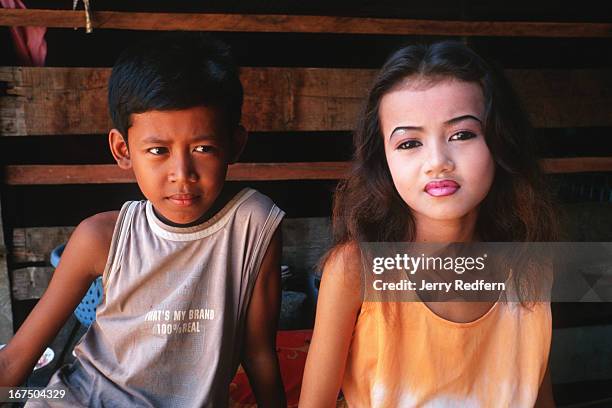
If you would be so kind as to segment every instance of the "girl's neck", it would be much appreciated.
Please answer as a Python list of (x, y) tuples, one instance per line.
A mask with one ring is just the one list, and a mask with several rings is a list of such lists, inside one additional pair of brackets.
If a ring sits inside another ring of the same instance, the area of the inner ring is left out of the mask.
[(415, 238), (416, 242), (446, 243), (455, 242), (467, 242), (479, 240), (476, 230), (477, 211), (472, 211), (461, 218), (452, 220), (438, 220), (425, 217), (421, 215), (415, 214), (416, 233)]

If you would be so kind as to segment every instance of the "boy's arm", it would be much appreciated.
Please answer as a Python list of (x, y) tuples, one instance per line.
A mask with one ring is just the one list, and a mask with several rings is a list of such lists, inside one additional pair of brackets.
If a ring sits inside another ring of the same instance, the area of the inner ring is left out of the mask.
[(47, 289), (42, 297), (18, 331), (5, 348), (0, 351), (0, 386), (16, 386), (22, 384), (27, 377), (46, 346), (51, 342), (84, 295), (93, 280), (103, 272), (107, 258), (115, 222), (118, 216), (117, 212), (99, 214), (84, 220), (74, 231), (61, 257), (61, 261), (55, 271)]
[(274, 234), (262, 262), (250, 302), (247, 315), (245, 339), (245, 345), (242, 357), (242, 363), (248, 377), (259, 407), (286, 407), (285, 397), (276, 350), (276, 334), (280, 307), (281, 291), (280, 275), (281, 237), (279, 227)]

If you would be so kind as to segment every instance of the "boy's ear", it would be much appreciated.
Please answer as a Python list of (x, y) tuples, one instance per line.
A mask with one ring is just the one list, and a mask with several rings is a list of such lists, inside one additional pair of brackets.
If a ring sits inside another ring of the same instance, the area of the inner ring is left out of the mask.
[(242, 125), (238, 125), (234, 131), (232, 137), (232, 154), (230, 158), (230, 164), (237, 162), (245, 147), (248, 137), (248, 133)]
[(116, 129), (111, 129), (109, 133), (109, 143), (111, 152), (119, 167), (126, 170), (131, 168), (131, 162), (128, 145), (121, 133)]

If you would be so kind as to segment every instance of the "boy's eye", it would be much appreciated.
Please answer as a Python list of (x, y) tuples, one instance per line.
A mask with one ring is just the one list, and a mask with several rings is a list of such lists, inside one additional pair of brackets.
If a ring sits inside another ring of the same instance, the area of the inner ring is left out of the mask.
[(423, 145), (422, 144), (420, 141), (414, 140), (409, 140), (404, 142), (403, 142), (399, 145), (398, 145), (397, 149), (403, 149), (403, 150), (415, 148)]
[(160, 155), (165, 153), (166, 151), (167, 153), (167, 148), (161, 147), (153, 147), (146, 150), (153, 155)]
[(195, 148), (194, 151), (202, 153), (206, 153), (210, 152), (214, 149), (213, 146), (205, 145), (200, 145)]
[(461, 131), (451, 136), (449, 140), (467, 140), (476, 137), (476, 134), (472, 132), (468, 131)]

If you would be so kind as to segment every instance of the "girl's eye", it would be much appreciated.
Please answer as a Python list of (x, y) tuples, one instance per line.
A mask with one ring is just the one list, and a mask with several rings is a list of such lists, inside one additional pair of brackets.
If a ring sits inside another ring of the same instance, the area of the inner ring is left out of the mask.
[(468, 131), (461, 131), (451, 136), (449, 140), (466, 140), (477, 137), (476, 136), (476, 134), (472, 132)]
[(148, 152), (154, 155), (160, 155), (165, 153), (166, 151), (167, 153), (167, 148), (161, 147), (155, 147), (147, 149)]
[(213, 150), (213, 146), (203, 145), (199, 146), (197, 146), (194, 150), (194, 151), (202, 153), (207, 153), (212, 151)]
[(403, 142), (399, 145), (398, 145), (397, 149), (401, 149), (405, 150), (415, 148), (423, 145), (422, 144), (420, 141), (414, 140), (409, 140), (404, 142)]

